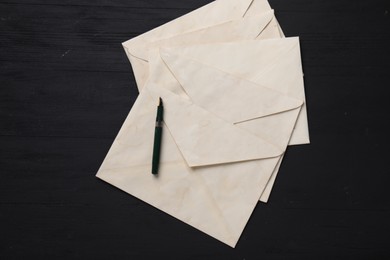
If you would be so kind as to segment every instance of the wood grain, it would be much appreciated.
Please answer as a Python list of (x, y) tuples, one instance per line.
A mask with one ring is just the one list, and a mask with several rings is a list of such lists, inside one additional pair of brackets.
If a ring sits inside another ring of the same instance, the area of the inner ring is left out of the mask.
[(137, 96), (134, 78), (130, 65), (121, 46), (122, 42), (210, 2), (209, 0), (192, 1), (121, 1), (73, 1), (16, 0), (0, 2), (0, 259), (61, 258), (105, 259), (110, 258), (148, 259), (389, 259), (390, 208), (388, 152), (390, 131), (388, 122), (390, 54), (390, 2), (385, 0), (364, 1), (330, 0), (270, 0), (286, 36), (300, 36), (312, 145), (289, 147), (269, 203), (257, 206), (236, 248), (232, 249), (138, 200), (98, 180), (94, 176)]

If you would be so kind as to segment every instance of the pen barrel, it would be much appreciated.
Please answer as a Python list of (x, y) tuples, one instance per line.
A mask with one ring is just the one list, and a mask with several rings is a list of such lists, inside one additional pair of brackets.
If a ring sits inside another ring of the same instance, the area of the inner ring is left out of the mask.
[(159, 122), (156, 122), (155, 132), (154, 139), (153, 153), (152, 164), (152, 174), (157, 174), (158, 172), (160, 156), (161, 142), (162, 134), (162, 130), (161, 121), (157, 121)]
[(162, 120), (163, 122), (163, 106), (159, 105), (157, 108), (157, 112), (156, 121), (157, 123), (161, 123)]

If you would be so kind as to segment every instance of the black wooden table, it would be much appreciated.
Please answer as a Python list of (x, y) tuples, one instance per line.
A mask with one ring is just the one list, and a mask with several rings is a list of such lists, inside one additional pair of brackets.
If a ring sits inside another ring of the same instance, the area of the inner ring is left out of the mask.
[(289, 147), (268, 204), (258, 204), (236, 248), (232, 249), (216, 240), (94, 177), (108, 150), (137, 96), (135, 82), (130, 65), (121, 46), (122, 42), (210, 2), (210, 0), (170, 1), (133, 1), (12, 0), (0, 2), (0, 259), (117, 259), (390, 259), (389, 143), (390, 2), (383, 0), (350, 1), (346, 0), (272, 0), (271, 4), (287, 36), (300, 36), (312, 145)]

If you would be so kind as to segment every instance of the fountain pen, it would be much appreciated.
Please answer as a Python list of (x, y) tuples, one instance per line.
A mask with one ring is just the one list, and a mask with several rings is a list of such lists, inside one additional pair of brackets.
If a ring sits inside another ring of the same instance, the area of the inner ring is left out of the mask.
[(156, 175), (157, 174), (158, 174), (160, 155), (161, 145), (162, 134), (163, 108), (162, 98), (159, 98), (159, 104), (157, 108), (157, 112), (155, 129), (154, 140), (153, 150), (152, 163), (152, 174)]

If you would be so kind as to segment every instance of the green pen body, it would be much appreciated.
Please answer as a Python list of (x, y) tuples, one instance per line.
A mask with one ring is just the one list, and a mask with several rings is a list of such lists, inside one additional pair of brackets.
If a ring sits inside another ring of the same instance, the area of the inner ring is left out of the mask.
[(153, 152), (152, 161), (152, 174), (158, 174), (159, 165), (162, 135), (162, 131), (163, 111), (163, 107), (161, 97), (160, 100), (157, 110), (156, 122), (154, 138)]

